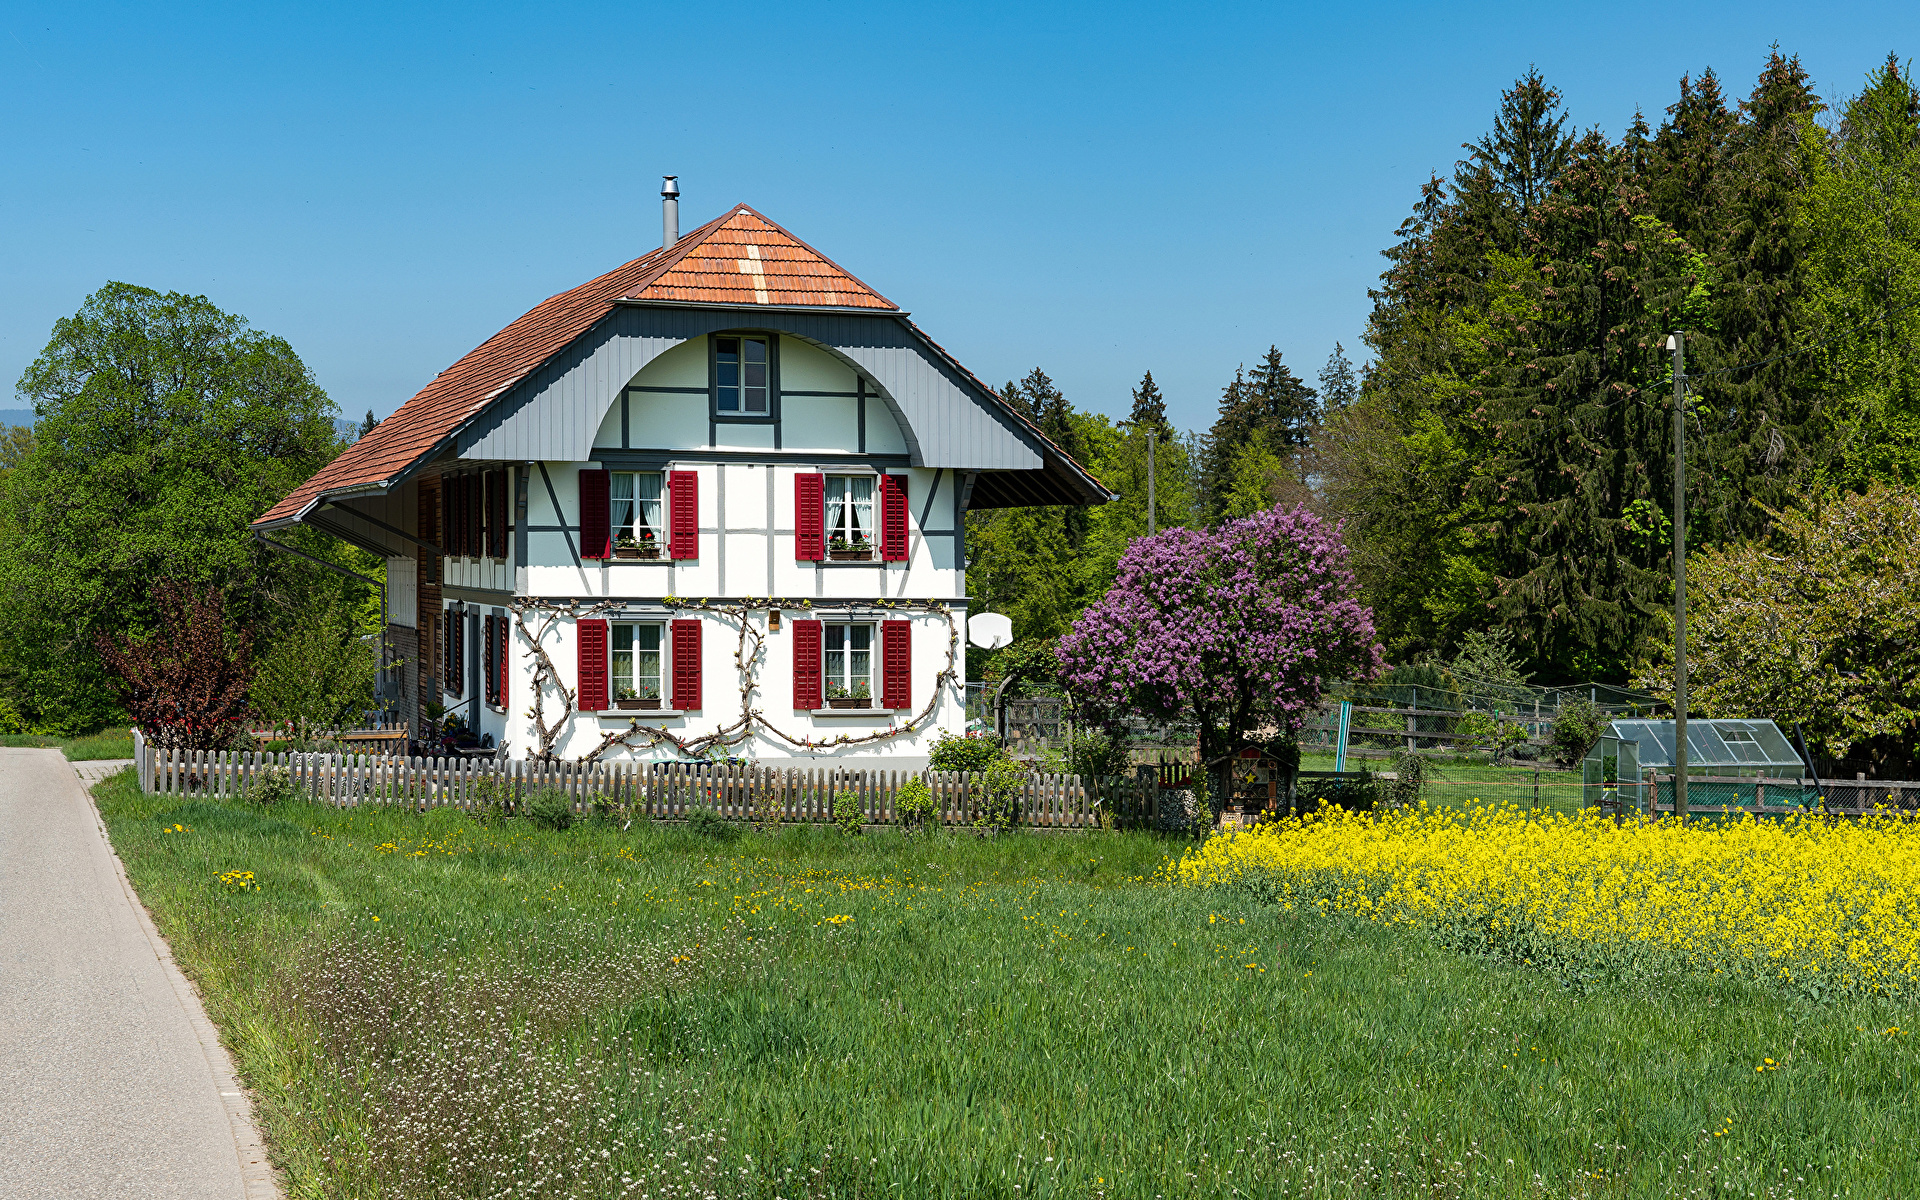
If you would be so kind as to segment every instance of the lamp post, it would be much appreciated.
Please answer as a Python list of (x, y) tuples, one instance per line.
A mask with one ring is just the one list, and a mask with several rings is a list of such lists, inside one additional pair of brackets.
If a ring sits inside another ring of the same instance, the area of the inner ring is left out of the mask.
[(1122, 421), (1117, 423), (1117, 427), (1125, 429), (1145, 428), (1147, 435), (1148, 470), (1147, 489), (1147, 513), (1148, 535), (1156, 533), (1155, 466), (1155, 449), (1158, 431), (1157, 424), (1153, 422)]

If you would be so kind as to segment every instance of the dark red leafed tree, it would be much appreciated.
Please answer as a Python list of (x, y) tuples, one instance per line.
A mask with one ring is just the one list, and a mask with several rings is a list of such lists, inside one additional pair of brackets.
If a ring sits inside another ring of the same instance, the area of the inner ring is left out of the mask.
[(216, 587), (200, 591), (179, 580), (164, 579), (155, 582), (151, 591), (162, 620), (162, 628), (144, 639), (98, 635), (95, 645), (113, 680), (124, 708), (151, 743), (166, 749), (202, 750), (223, 747), (243, 718), (253, 674), (250, 633), (226, 629), (223, 597)]

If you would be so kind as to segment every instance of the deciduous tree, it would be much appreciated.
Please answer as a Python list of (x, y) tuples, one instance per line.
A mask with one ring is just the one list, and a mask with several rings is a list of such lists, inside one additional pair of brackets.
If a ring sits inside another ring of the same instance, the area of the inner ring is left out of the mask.
[(1273, 740), (1290, 740), (1317, 705), (1325, 685), (1335, 679), (1370, 678), (1383, 663), (1369, 610), (1358, 600), (1340, 532), (1304, 508), (1268, 510), (1206, 530), (1175, 529), (1136, 539), (1122, 559), (1114, 587), (1082, 614), (1057, 648), (1063, 678), (1079, 701), (1095, 711), (1135, 711), (1158, 717), (1184, 716), (1199, 724), (1201, 754), (1209, 763), (1229, 754), (1256, 731)]

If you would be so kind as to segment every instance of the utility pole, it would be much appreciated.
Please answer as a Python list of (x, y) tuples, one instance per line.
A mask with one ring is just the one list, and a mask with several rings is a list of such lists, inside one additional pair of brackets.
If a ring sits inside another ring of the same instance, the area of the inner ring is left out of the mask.
[(1684, 341), (1681, 332), (1674, 332), (1668, 338), (1667, 347), (1673, 354), (1674, 497), (1673, 534), (1674, 538), (1675, 694), (1674, 814), (1683, 824), (1688, 814), (1687, 787), (1687, 745), (1688, 671), (1686, 657), (1686, 634), (1685, 445), (1684, 430), (1685, 406)]

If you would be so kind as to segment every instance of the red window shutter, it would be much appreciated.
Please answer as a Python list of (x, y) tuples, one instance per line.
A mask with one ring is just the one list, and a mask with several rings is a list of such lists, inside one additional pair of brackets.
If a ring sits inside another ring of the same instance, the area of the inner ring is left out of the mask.
[(911, 708), (911, 623), (907, 621), (886, 621), (881, 623), (882, 661), (882, 707), (893, 709)]
[(502, 470), (488, 472), (488, 531), (489, 553), (491, 557), (503, 560), (508, 556), (508, 506), (509, 472)]
[(578, 645), (577, 699), (576, 706), (579, 711), (600, 711), (609, 708), (608, 654), (609, 626), (605, 619), (580, 620), (576, 626)]
[(453, 611), (448, 614), (449, 632), (449, 674), (446, 690), (456, 696), (464, 695), (464, 677), (465, 649), (464, 645), (465, 613)]
[(456, 493), (458, 501), (459, 538), (460, 552), (462, 556), (470, 557), (474, 555), (475, 549), (472, 536), (472, 512), (473, 508), (471, 475), (461, 475), (456, 478)]
[(502, 708), (507, 707), (507, 617), (496, 615), (493, 619), (493, 631), (499, 639), (499, 649), (493, 653), (493, 670), (499, 671), (499, 680), (493, 684), (493, 703)]
[(793, 651), (793, 708), (812, 710), (823, 708), (822, 659), (823, 623), (816, 620), (795, 620), (790, 628)]
[(578, 491), (581, 515), (580, 520), (581, 554), (586, 559), (607, 559), (611, 557), (610, 505), (610, 476), (604, 469), (581, 470), (578, 475)]
[(888, 474), (882, 476), (881, 553), (882, 561), (908, 561), (908, 512), (907, 477), (903, 475)]
[(443, 482), (444, 505), (447, 529), (449, 555), (457, 557), (464, 555), (464, 526), (462, 499), (462, 476), (449, 476)]
[(479, 524), (479, 506), (476, 495), (477, 476), (468, 474), (461, 476), (461, 495), (463, 530), (462, 535), (463, 555), (477, 558), (481, 549), (477, 535)]
[(683, 711), (699, 710), (702, 706), (701, 699), (702, 666), (701, 653), (701, 622), (697, 620), (675, 620), (671, 622), (672, 686), (672, 703), (674, 708)]
[(808, 472), (795, 474), (795, 536), (796, 560), (819, 561), (825, 559), (823, 496), (823, 478), (821, 474)]
[(699, 555), (698, 522), (698, 475), (692, 471), (669, 472), (670, 506), (669, 554), (671, 559), (697, 559)]
[(483, 476), (475, 472), (467, 477), (468, 485), (469, 555), (478, 558), (486, 552), (483, 534), (484, 501)]
[(495, 618), (491, 615), (484, 615), (482, 621), (482, 648), (481, 657), (482, 693), (486, 703), (490, 705), (495, 702), (495, 688), (494, 655), (495, 649), (494, 622)]

